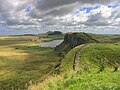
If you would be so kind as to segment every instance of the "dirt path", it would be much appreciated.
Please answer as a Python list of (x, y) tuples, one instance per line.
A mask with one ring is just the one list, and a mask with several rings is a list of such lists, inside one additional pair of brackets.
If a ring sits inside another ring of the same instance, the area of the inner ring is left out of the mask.
[(78, 70), (79, 69), (80, 59), (81, 53), (87, 45), (86, 44), (82, 46), (81, 46), (78, 50), (75, 56), (73, 66), (73, 70)]

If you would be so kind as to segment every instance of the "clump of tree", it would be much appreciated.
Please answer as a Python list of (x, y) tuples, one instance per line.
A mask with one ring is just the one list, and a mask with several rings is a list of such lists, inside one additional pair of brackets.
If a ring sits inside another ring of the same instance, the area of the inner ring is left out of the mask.
[(90, 69), (88, 65), (84, 65), (84, 70), (90, 73)]
[(62, 35), (62, 32), (61, 31), (57, 31), (51, 32), (53, 31), (48, 31), (47, 34), (50, 35)]
[(97, 72), (101, 72), (104, 71), (106, 65), (108, 64), (112, 66), (113, 66), (114, 70), (112, 71), (114, 72), (118, 71), (119, 67), (119, 65), (117, 61), (111, 62), (108, 60), (106, 59), (108, 58), (101, 58), (97, 56), (98, 61), (97, 59), (97, 61), (99, 66), (99, 71)]
[(115, 60), (114, 69), (114, 71), (112, 72), (114, 72), (118, 71), (119, 65)]
[(104, 61), (101, 61), (99, 67), (99, 72), (100, 72), (104, 71), (105, 67), (105, 65)]
[(65, 52), (61, 52), (61, 55), (60, 55), (63, 59), (65, 55)]
[(101, 72), (104, 71), (106, 64), (108, 61), (106, 58), (102, 58), (98, 56), (97, 57), (98, 60), (97, 60), (99, 68), (99, 71), (97, 72)]
[(15, 49), (19, 49), (17, 46)]

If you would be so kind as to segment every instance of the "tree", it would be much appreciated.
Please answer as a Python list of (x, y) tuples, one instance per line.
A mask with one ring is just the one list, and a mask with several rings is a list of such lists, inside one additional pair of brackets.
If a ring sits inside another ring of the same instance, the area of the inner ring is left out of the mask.
[(46, 33), (49, 35), (62, 35), (62, 32), (60, 31), (53, 31), (55, 32), (50, 31)]
[(119, 68), (119, 64), (115, 61), (114, 71), (112, 72), (116, 72), (118, 69)]

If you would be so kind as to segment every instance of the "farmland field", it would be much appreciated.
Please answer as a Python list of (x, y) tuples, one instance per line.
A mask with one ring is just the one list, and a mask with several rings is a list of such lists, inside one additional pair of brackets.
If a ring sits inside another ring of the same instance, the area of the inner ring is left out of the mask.
[(40, 45), (36, 44), (36, 42), (40, 42), (43, 40), (50, 40), (47, 38), (41, 38), (40, 40), (38, 36), (3, 36), (5, 37), (0, 37), (0, 90), (8, 90), (15, 89), (26, 90), (30, 84), (32, 84), (42, 80), (46, 77), (46, 75), (50, 73), (59, 59), (56, 54), (53, 48), (49, 47), (41, 47)]

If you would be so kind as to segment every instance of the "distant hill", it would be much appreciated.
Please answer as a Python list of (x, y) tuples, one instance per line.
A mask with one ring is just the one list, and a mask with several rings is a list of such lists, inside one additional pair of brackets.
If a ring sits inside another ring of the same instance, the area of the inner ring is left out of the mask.
[(36, 36), (36, 34), (24, 34), (24, 36)]

